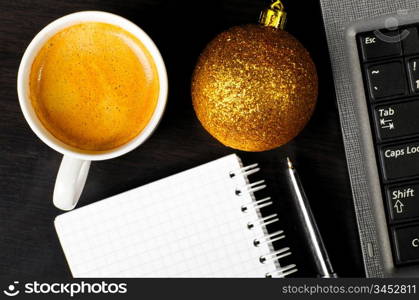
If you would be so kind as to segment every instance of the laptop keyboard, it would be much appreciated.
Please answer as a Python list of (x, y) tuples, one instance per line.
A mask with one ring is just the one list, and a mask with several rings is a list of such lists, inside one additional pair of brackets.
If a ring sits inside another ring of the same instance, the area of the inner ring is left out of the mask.
[(385, 201), (390, 237), (392, 241), (394, 261), (396, 265), (419, 263), (419, 36), (418, 31), (419, 25), (411, 25), (392, 31), (384, 30), (362, 33), (357, 36), (363, 74), (365, 92), (368, 103), (370, 120), (376, 148), (376, 154), (383, 197)]

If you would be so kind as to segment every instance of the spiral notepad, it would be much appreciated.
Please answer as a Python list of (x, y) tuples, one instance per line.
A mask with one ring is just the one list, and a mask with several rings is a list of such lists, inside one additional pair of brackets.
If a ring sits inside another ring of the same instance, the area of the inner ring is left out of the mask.
[(72, 273), (74, 277), (284, 277), (298, 270), (295, 265), (281, 266), (280, 259), (291, 254), (289, 247), (281, 247), (275, 251), (272, 243), (285, 238), (284, 231), (268, 232), (267, 226), (279, 220), (276, 213), (261, 216), (260, 209), (272, 204), (271, 198), (257, 199), (254, 194), (265, 187), (264, 181), (249, 183), (248, 176), (260, 170), (256, 164), (243, 167), (239, 158), (233, 154), (183, 172), (58, 216), (55, 221), (57, 233)]

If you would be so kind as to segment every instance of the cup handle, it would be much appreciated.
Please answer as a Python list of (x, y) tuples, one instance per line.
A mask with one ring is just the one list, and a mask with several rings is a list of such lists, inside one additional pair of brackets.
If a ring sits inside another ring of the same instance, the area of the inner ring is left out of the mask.
[(72, 210), (76, 205), (80, 197), (82, 191), (84, 187), (90, 167), (91, 161), (87, 161), (74, 158), (64, 155), (58, 172), (55, 184), (54, 192), (53, 197), (53, 202), (56, 207), (62, 210)]

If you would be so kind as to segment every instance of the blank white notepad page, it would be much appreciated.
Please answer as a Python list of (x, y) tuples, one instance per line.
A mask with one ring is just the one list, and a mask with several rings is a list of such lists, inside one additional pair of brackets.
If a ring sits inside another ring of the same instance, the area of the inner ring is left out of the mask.
[(273, 262), (260, 263), (259, 257), (270, 252), (268, 245), (263, 243), (258, 247), (253, 246), (253, 240), (264, 236), (262, 229), (258, 225), (249, 231), (247, 227), (248, 222), (258, 220), (257, 211), (249, 210), (244, 214), (240, 207), (255, 200), (247, 191), (240, 196), (235, 195), (236, 188), (243, 188), (246, 184), (246, 178), (241, 175), (230, 178), (229, 171), (237, 171), (242, 167), (237, 155), (230, 155), (220, 159), (75, 210), (58, 216), (55, 221), (56, 230), (72, 273), (74, 277), (261, 277), (277, 268)]

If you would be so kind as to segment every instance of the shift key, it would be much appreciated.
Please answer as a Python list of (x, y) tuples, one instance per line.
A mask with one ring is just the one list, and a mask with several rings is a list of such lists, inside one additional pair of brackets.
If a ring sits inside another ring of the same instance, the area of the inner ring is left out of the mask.
[(385, 180), (391, 180), (417, 176), (419, 175), (419, 141), (406, 143), (390, 146), (381, 147), (380, 152), (383, 172), (383, 176)]
[(388, 207), (391, 221), (402, 221), (412, 219), (419, 218), (419, 182), (415, 182), (394, 186), (386, 187), (386, 196), (388, 203)]
[(375, 108), (375, 124), (378, 136), (381, 140), (385, 140), (395, 138), (407, 137), (415, 135), (419, 135), (419, 100), (415, 100), (407, 102), (395, 104), (382, 105)]

